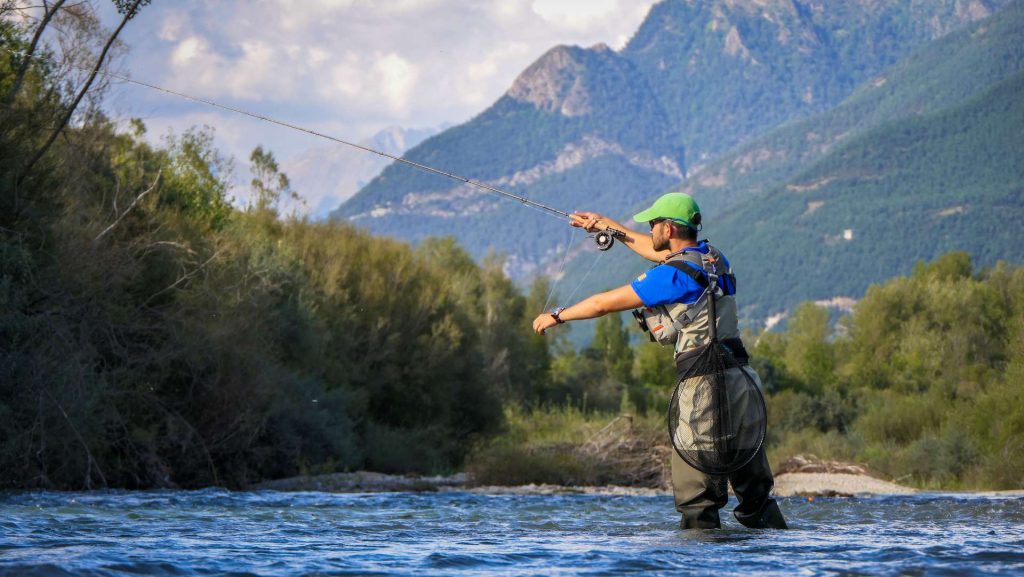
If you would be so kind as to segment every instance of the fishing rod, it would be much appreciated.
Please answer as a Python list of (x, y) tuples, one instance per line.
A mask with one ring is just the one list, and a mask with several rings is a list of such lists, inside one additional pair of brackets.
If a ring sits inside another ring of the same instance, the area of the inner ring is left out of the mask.
[[(553, 215), (579, 221), (581, 217), (497, 188), (487, 184), (391, 154), (267, 116), (187, 94), (163, 87), (130, 78), (120, 74), (101, 69), (97, 72), (109, 78), (141, 86), (189, 100), (305, 133), (382, 156), (426, 172), (441, 176), (515, 200), (526, 206), (535, 208)], [(625, 232), (611, 227), (606, 227), (595, 234), (594, 239), (599, 250), (606, 251), (612, 247), (616, 238), (625, 238)], [(32, 55), (2, 47), (7, 52), (26, 58), (43, 59), (43, 57)], [(71, 64), (73, 68), (89, 71), (85, 68)]]

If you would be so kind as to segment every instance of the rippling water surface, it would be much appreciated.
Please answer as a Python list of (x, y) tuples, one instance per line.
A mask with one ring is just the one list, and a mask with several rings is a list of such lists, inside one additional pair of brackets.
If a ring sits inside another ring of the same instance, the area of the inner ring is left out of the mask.
[(1024, 574), (1024, 498), (947, 495), (837, 499), (782, 499), (792, 531), (745, 530), (726, 514), (722, 530), (680, 532), (670, 497), (577, 495), (516, 496), (451, 493), (333, 494), (319, 493), (241, 493), (207, 490), (195, 492), (0, 493), (0, 575), (480, 575), (619, 575), (623, 573), (829, 575), (896, 574), (911, 575)]

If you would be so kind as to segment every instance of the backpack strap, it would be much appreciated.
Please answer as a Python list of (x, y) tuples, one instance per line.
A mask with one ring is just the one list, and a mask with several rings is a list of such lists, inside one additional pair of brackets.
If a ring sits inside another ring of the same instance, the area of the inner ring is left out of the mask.
[(709, 282), (707, 275), (704, 272), (686, 264), (687, 261), (680, 259), (675, 259), (664, 263), (688, 275), (703, 289), (707, 289)]
[[(672, 256), (669, 260), (664, 263), (682, 272), (688, 276), (702, 288), (703, 292), (696, 302), (689, 306), (686, 311), (678, 315), (670, 315), (677, 330), (681, 330), (695, 320), (707, 305), (710, 281), (710, 276), (704, 268), (701, 254), (693, 251), (685, 251)], [(688, 262), (696, 263), (701, 269), (690, 266)]]

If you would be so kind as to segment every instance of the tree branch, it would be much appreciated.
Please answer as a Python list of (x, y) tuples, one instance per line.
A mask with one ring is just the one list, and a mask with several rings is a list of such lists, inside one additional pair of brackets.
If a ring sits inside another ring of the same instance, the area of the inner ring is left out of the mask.
[(3, 101), (3, 107), (6, 108), (12, 103), (23, 82), (25, 76), (30, 65), (42, 34), (52, 18), (65, 2), (67, 0), (57, 0), (48, 8), (44, 2), (44, 15), (34, 33), (28, 49), (23, 58), (11, 87)]
[(84, 449), (87, 457), (87, 464), (85, 480), (86, 489), (91, 489), (91, 472), (94, 465), (104, 487), (107, 487), (107, 481), (98, 462), (96, 462), (85, 440), (76, 427), (63, 407), (49, 391), (44, 388), (43, 392), (58, 409)]
[(16, 181), (16, 185), (20, 185), (31, 171), (34, 165), (48, 150), (57, 137), (67, 125), (79, 104), (90, 88), (103, 64), (105, 57), (121, 31), (130, 19), (134, 16), (143, 0), (135, 0), (131, 6), (124, 13), (123, 19), (117, 28), (108, 39), (102, 50), (90, 75), (60, 122), (42, 147), (35, 154), (22, 171)]
[[(151, 187), (144, 191), (135, 198), (131, 204), (127, 207), (125, 211), (120, 214), (115, 221), (94, 238), (94, 244), (97, 243), (117, 225), (138, 203), (143, 197), (156, 188), (159, 182), (162, 171), (162, 169), (158, 174)], [(115, 199), (115, 207), (116, 205), (116, 197)]]
[(170, 285), (152, 295), (144, 302), (140, 306), (140, 308), (145, 307), (153, 300), (157, 297), (173, 289), (185, 281), (193, 277), (200, 272), (221, 253), (225, 249), (218, 249), (211, 257), (191, 271), (183, 275)]

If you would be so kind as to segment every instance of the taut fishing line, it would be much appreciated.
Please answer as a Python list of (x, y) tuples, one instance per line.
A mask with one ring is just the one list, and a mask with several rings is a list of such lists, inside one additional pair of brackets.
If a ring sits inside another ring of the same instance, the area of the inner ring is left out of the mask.
[[(561, 272), (563, 271), (570, 251), (572, 247), (574, 233), (574, 229), (570, 227), (569, 233), (563, 253), (560, 266), (558, 270)], [(547, 310), (552, 303), (551, 300), (555, 293), (557, 287), (561, 280), (561, 274), (552, 283), (544, 302), (544, 303), (540, 310)]]
[(600, 257), (600, 253), (598, 253), (592, 260), (591, 264), (586, 273), (581, 277), (579, 281), (569, 295), (565, 300), (565, 302), (571, 302), (576, 293), (577, 293), (596, 266), (597, 263)]

